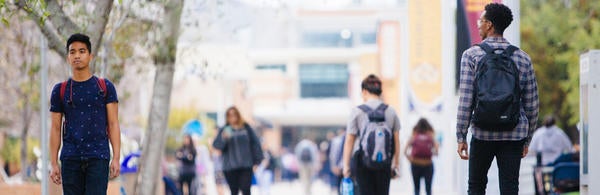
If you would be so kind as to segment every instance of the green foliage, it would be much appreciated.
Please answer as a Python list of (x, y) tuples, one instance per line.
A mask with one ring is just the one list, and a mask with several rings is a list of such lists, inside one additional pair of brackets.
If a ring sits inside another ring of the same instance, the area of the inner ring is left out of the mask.
[(167, 153), (173, 152), (180, 147), (181, 143), (181, 129), (185, 123), (190, 120), (199, 118), (198, 117), (199, 112), (189, 108), (181, 109), (172, 109), (169, 116), (167, 137), (166, 148)]
[[(9, 163), (15, 163), (20, 164), (21, 162), (20, 154), (21, 142), (20, 138), (16, 137), (7, 137), (4, 142), (0, 150), (0, 157)], [(27, 152), (27, 156), (30, 161), (37, 158), (33, 152), (33, 148), (38, 147), (40, 147), (40, 143), (38, 139), (30, 138), (28, 138)]]
[(9, 27), (10, 26), (9, 22), (6, 17), (2, 17), (1, 19), (3, 24), (7, 27)]
[(586, 50), (600, 47), (600, 4), (589, 1), (532, 0), (521, 0), (521, 30), (522, 48), (531, 56), (536, 72), (536, 76), (538, 80), (540, 100), (540, 117), (549, 114), (555, 114), (558, 118), (558, 124), (569, 129), (573, 129), (579, 120), (579, 55)]
[(20, 152), (19, 154), (20, 148), (20, 142), (18, 138), (12, 137), (7, 137), (4, 141), (4, 143), (0, 151), (0, 156), (8, 163), (20, 163)]
[(178, 109), (172, 109), (169, 116), (168, 128), (171, 129), (176, 129), (178, 130), (182, 128), (184, 124), (190, 120), (195, 119), (199, 118), (198, 117), (199, 112), (189, 108), (180, 108)]

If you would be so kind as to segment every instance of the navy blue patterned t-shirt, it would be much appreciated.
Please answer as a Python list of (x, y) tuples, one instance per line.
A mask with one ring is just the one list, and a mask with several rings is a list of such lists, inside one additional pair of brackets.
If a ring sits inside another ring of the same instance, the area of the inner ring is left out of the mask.
[(114, 85), (109, 81), (105, 79), (106, 87), (106, 97), (100, 87), (98, 78), (93, 76), (86, 81), (78, 82), (71, 79), (67, 81), (66, 89), (62, 101), (60, 98), (60, 89), (61, 83), (56, 84), (52, 90), (50, 111), (53, 112), (63, 113), (66, 122), (63, 131), (63, 142), (60, 160), (70, 159), (93, 158), (110, 160), (109, 142), (107, 132), (108, 123), (106, 105), (109, 103), (118, 102), (117, 95)]

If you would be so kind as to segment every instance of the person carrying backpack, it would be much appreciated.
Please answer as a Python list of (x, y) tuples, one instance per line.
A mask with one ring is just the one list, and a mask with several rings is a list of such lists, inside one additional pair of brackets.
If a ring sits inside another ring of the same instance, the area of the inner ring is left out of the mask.
[(408, 142), (404, 152), (411, 164), (411, 169), (414, 185), (414, 195), (420, 195), (420, 188), (421, 178), (425, 178), (425, 190), (427, 195), (433, 194), (431, 188), (434, 168), (432, 159), (433, 155), (437, 155), (438, 151), (439, 145), (434, 138), (434, 131), (432, 127), (425, 118), (421, 118), (414, 127), (413, 130), (412, 135)]
[(385, 195), (389, 194), (390, 179), (397, 176), (399, 165), (399, 139), (398, 135), (400, 128), (400, 122), (395, 111), (381, 100), (382, 88), (382, 81), (376, 76), (371, 74), (363, 80), (361, 85), (364, 104), (353, 109), (348, 122), (343, 157), (343, 174), (346, 179), (351, 176), (355, 179), (359, 189), (357, 191), (361, 194), (372, 194)]
[[(462, 55), (461, 64), (459, 90), (459, 103), (457, 117), (457, 128), (458, 154), (461, 159), (469, 161), (468, 194), (485, 194), (488, 170), (495, 157), (499, 172), (500, 194), (519, 194), (519, 171), (522, 157), (527, 156), (529, 143), (538, 119), (539, 102), (535, 74), (530, 58), (525, 52), (512, 45), (503, 37), (503, 33), (513, 20), (512, 12), (507, 6), (497, 3), (490, 3), (485, 6), (485, 10), (478, 21), (478, 29), (483, 42), (466, 50)], [(467, 134), (470, 126), (473, 134), (470, 145), (470, 151), (467, 142)]]
[(299, 168), (299, 177), (306, 195), (312, 194), (312, 185), (313, 177), (317, 174), (320, 163), (319, 156), (318, 157), (319, 151), (315, 143), (307, 139), (304, 139), (297, 144), (295, 148), (295, 154), (298, 162)]
[[(91, 73), (89, 64), (93, 57), (90, 39), (87, 35), (79, 34), (74, 34), (69, 37), (66, 46), (68, 63), (71, 65), (72, 77), (54, 86), (50, 99), (51, 124), (50, 139), (50, 162), (51, 166), (50, 179), (57, 185), (62, 185), (63, 193), (67, 195), (92, 194), (106, 194), (109, 177), (116, 178), (120, 172), (120, 130), (118, 118), (118, 100), (115, 86), (107, 79), (96, 77)], [(60, 151), (60, 166), (58, 160)], [(111, 156), (110, 146), (113, 148)]]

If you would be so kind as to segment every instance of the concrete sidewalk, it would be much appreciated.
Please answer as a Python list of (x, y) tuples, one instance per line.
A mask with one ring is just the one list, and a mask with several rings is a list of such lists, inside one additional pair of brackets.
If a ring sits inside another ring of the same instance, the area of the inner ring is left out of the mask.
[[(299, 181), (295, 181), (293, 182), (281, 182), (273, 184), (271, 188), (271, 194), (294, 195), (305, 195), (301, 185)], [(390, 188), (390, 195), (413, 195), (413, 190), (412, 183), (401, 183), (400, 180), (392, 180)], [(332, 190), (322, 181), (318, 180), (313, 183), (312, 195), (333, 195), (337, 193)], [(455, 195), (454, 191), (447, 189), (438, 189), (434, 187), (433, 192), (440, 195)], [(253, 187), (253, 194), (259, 194), (260, 192), (258, 187)], [(421, 194), (425, 194), (423, 188)]]

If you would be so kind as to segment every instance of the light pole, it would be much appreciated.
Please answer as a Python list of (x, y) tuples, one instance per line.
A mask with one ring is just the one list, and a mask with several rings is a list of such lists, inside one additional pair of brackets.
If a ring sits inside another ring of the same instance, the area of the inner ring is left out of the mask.
[(41, 132), (41, 136), (42, 153), (42, 166), (41, 170), (42, 176), (41, 178), (42, 182), (42, 195), (48, 195), (48, 176), (49, 172), (48, 165), (48, 154), (49, 136), (47, 124), (48, 113), (47, 106), (48, 108), (47, 95), (47, 91), (46, 86), (48, 82), (48, 69), (46, 61), (47, 44), (45, 37), (41, 34), (40, 45), (40, 62), (41, 68), (40, 72), (41, 76), (40, 85), (40, 110)]

